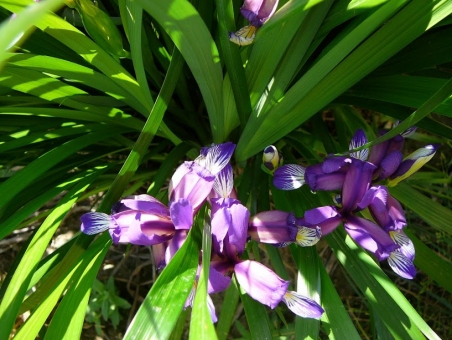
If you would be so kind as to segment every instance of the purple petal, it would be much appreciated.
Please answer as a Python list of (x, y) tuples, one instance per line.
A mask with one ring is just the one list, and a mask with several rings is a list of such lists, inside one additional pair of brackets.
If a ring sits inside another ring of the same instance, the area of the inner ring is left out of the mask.
[(235, 247), (235, 252), (242, 253), (244, 249), (247, 237), (247, 233), (249, 218), (249, 210), (241, 204), (239, 200), (228, 198), (211, 199), (212, 206), (211, 221), (213, 241), (218, 245), (219, 252), (223, 252), (223, 241), (227, 234), (228, 240), (230, 245)]
[(305, 168), (301, 166), (294, 164), (287, 164), (278, 168), (274, 173), (274, 177), (273, 182), (275, 186), (279, 189), (284, 190), (293, 190), (301, 187), (305, 182)]
[(329, 206), (322, 207), (316, 208), (306, 211), (303, 218), (297, 221), (297, 225), (302, 226), (316, 227), (316, 226), (320, 227), (322, 235), (326, 235), (330, 233), (335, 230), (340, 223), (342, 218), (335, 207)]
[(261, 212), (252, 217), (250, 220), (248, 228), (248, 233), (252, 239), (258, 242), (273, 244), (289, 244), (296, 241), (296, 238), (298, 229), (295, 225), (295, 221), (292, 213), (276, 210), (268, 211)]
[(152, 214), (143, 213), (139, 211), (128, 210), (111, 216), (114, 227), (108, 230), (115, 244), (120, 243), (130, 243), (138, 245), (153, 245), (167, 241), (174, 235), (174, 226), (169, 218)]
[(231, 282), (231, 278), (227, 276), (225, 276), (221, 273), (211, 266), (209, 272), (208, 288), (208, 292), (209, 294), (221, 292), (227, 289), (229, 286)]
[(166, 264), (168, 264), (178, 250), (181, 248), (185, 241), (187, 237), (188, 231), (186, 230), (177, 230), (172, 238), (169, 243), (165, 253), (165, 260)]
[(110, 220), (111, 222), (110, 216), (104, 213), (96, 212), (89, 212), (82, 215), (80, 219), (82, 223), (81, 230), (84, 234), (91, 235), (97, 234), (109, 229), (110, 225)]
[(169, 216), (169, 211), (168, 207), (153, 197), (148, 195), (138, 195), (128, 198), (122, 199), (119, 203), (123, 206), (117, 212), (128, 210), (139, 210), (145, 212), (159, 215), (164, 216)]
[(317, 319), (321, 317), (324, 312), (323, 308), (319, 304), (313, 300), (307, 297), (303, 296), (296, 292), (292, 291), (288, 291), (283, 298), (283, 301), (293, 313), (301, 317), (310, 318), (315, 318)]
[(416, 270), (414, 265), (412, 261), (404, 255), (398, 251), (393, 251), (390, 255), (388, 259), (388, 263), (394, 272), (398, 275), (404, 278), (409, 279), (413, 279), (416, 274)]
[(375, 255), (379, 261), (389, 257), (390, 253), (399, 247), (384, 230), (377, 225), (363, 218), (353, 216), (349, 216), (344, 223), (344, 226), (348, 234), (363, 248), (369, 251)]
[(387, 199), (389, 194), (387, 188), (384, 186), (373, 186), (375, 187), (370, 187), (368, 191), (364, 195), (361, 201), (357, 205), (360, 210), (364, 209), (370, 205), (372, 205), (372, 209), (374, 209), (376, 213), (382, 213), (382, 214), (386, 213), (386, 209)]
[(372, 178), (372, 174), (376, 167), (373, 164), (355, 159), (352, 159), (352, 162), (349, 168), (345, 177), (342, 193), (342, 212), (350, 212), (356, 209), (357, 205), (362, 199), (364, 195), (369, 187)]
[(403, 157), (402, 153), (396, 150), (394, 150), (385, 157), (382, 161), (380, 165), (381, 168), (379, 169), (378, 180), (381, 180), (386, 178), (392, 175), (398, 168), (402, 162)]
[(305, 175), (305, 180), (313, 192), (320, 190), (326, 191), (330, 191), (342, 189), (345, 177), (346, 171), (346, 167), (340, 168), (334, 172), (329, 172), (327, 173), (323, 171), (323, 163), (318, 163), (320, 164), (313, 165), (306, 168)]
[(283, 298), (289, 284), (289, 282), (282, 279), (268, 268), (258, 262), (247, 260), (237, 263), (234, 267), (234, 271), (238, 282), (248, 295), (259, 302), (268, 306), (273, 309)]
[(170, 204), (170, 213), (172, 222), (174, 223), (175, 229), (190, 229), (193, 223), (193, 216), (194, 212), (189, 200), (184, 198), (180, 198), (179, 200), (175, 201)]
[(345, 167), (348, 167), (351, 162), (351, 158), (344, 156), (333, 156), (335, 157), (330, 157), (325, 159), (324, 162), (319, 164), (321, 167), (322, 174), (327, 174), (336, 172), (340, 170)]
[[(362, 146), (368, 142), (367, 138), (363, 130), (362, 129), (358, 129), (355, 133), (349, 145), (349, 150), (352, 150), (358, 148)], [(368, 150), (367, 148), (362, 150), (353, 152), (350, 153), (350, 156), (365, 162), (368, 158), (369, 152), (369, 148)]]
[(265, 22), (267, 20), (274, 14), (278, 5), (278, 0), (245, 0), (244, 4), (241, 8), (241, 12), (244, 17), (253, 25), (257, 27), (262, 26)]
[(195, 211), (197, 211), (201, 205), (206, 199), (213, 187), (215, 177), (209, 170), (194, 162), (186, 162), (178, 167), (171, 180), (169, 190), (169, 198), (170, 202), (179, 200), (180, 198), (184, 198), (190, 201), (190, 203)]

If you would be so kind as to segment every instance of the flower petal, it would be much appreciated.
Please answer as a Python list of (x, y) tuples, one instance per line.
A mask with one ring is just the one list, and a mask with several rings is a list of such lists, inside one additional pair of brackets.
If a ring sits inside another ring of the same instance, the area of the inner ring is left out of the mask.
[(217, 175), (229, 162), (235, 149), (235, 144), (230, 142), (226, 142), (228, 143), (218, 144), (214, 145), (208, 148), (207, 153), (205, 157), (205, 162), (204, 164), (206, 169), (210, 171), (213, 175)]
[(293, 313), (301, 317), (310, 318), (315, 318), (317, 319), (321, 317), (324, 312), (323, 308), (319, 304), (313, 300), (307, 297), (303, 296), (296, 292), (292, 291), (287, 291), (283, 298), (283, 301)]
[(322, 234), (321, 231), (321, 227), (317, 226), (313, 228), (311, 227), (299, 227), (296, 238), (296, 243), (301, 246), (303, 247), (312, 246), (316, 244), (320, 239)]
[(273, 182), (275, 186), (279, 189), (284, 190), (292, 190), (300, 188), (305, 182), (305, 168), (299, 165), (293, 164), (287, 164), (280, 167), (275, 171), (274, 176)]
[(90, 212), (83, 214), (80, 219), (82, 223), (81, 230), (84, 234), (91, 235), (97, 234), (109, 229), (111, 220), (110, 216), (104, 213), (96, 212)]
[(229, 163), (216, 175), (214, 183), (213, 188), (216, 193), (219, 197), (225, 198), (230, 197), (230, 195), (233, 189), (234, 184), (233, 177), (233, 171), (232, 167), (230, 163)]
[[(352, 150), (358, 148), (362, 146), (368, 142), (367, 138), (363, 130), (362, 129), (358, 129), (353, 136), (349, 145), (349, 150)], [(357, 159), (364, 161), (368, 160), (369, 153), (369, 149), (367, 148), (362, 150), (353, 152), (350, 153), (350, 156)]]
[(251, 44), (254, 40), (257, 28), (257, 27), (252, 25), (248, 25), (243, 27), (236, 32), (229, 32), (229, 40), (234, 43), (240, 46), (246, 46)]
[(434, 156), (439, 145), (428, 145), (423, 148), (417, 150), (405, 158), (395, 173), (391, 176), (388, 186), (394, 186), (403, 180), (410, 176), (417, 171)]
[(306, 211), (303, 218), (297, 221), (297, 225), (301, 226), (314, 227), (320, 227), (322, 235), (328, 234), (335, 230), (340, 223), (342, 218), (335, 207), (329, 206), (322, 207), (316, 208)]
[(174, 223), (175, 229), (190, 229), (193, 223), (193, 214), (194, 214), (192, 205), (191, 205), (189, 200), (184, 198), (180, 198), (179, 200), (175, 201), (170, 204), (170, 213), (172, 222)]
[(165, 256), (165, 260), (166, 264), (168, 264), (177, 251), (181, 248), (185, 241), (187, 237), (189, 231), (181, 229), (183, 230), (177, 230), (172, 238), (168, 244), (168, 246), (166, 249)]
[(394, 272), (398, 275), (404, 278), (409, 279), (413, 279), (416, 274), (416, 270), (412, 261), (400, 252), (399, 251), (395, 251), (390, 254), (388, 259), (388, 263)]
[(399, 251), (410, 260), (413, 261), (415, 256), (415, 250), (414, 245), (412, 242), (405, 233), (401, 230), (397, 230), (395, 231), (390, 231), (389, 234), (393, 241), (401, 247), (397, 250)]
[(185, 162), (177, 168), (171, 179), (169, 189), (169, 200), (170, 202), (179, 200), (181, 198), (189, 199), (194, 211), (197, 211), (204, 202), (211, 191), (213, 187), (215, 176), (208, 170), (195, 162)]
[(269, 19), (275, 12), (278, 5), (278, 0), (245, 0), (243, 5), (240, 10), (242, 15), (253, 25), (259, 27), (263, 25), (265, 21)]
[(258, 262), (254, 261), (246, 260), (235, 264), (234, 269), (237, 280), (242, 288), (254, 299), (268, 306), (273, 309), (283, 298), (289, 284), (289, 282), (282, 279), (271, 270)]
[[(305, 180), (307, 184), (308, 184), (312, 191), (325, 190), (323, 191), (337, 190), (342, 189), (345, 177), (347, 167), (349, 163), (341, 163), (342, 165), (346, 164), (347, 166), (340, 167), (336, 169), (336, 165), (331, 164), (331, 167), (327, 166), (324, 166), (328, 159), (324, 163), (320, 163), (315, 165), (307, 166), (305, 173)], [(324, 172), (324, 168), (327, 168), (328, 172)], [(333, 168), (337, 170), (330, 171)]]
[(363, 248), (369, 251), (375, 255), (379, 261), (389, 257), (390, 253), (397, 249), (399, 247), (384, 230), (372, 222), (360, 217), (353, 216), (349, 216), (344, 223), (344, 226), (347, 232), (354, 240), (357, 243)]
[(147, 195), (137, 195), (135, 196), (129, 197), (122, 199), (119, 203), (120, 206), (116, 206), (115, 213), (127, 210), (139, 210), (145, 212), (159, 215), (164, 216), (169, 216), (169, 210), (167, 206), (166, 206), (155, 198), (151, 196)]
[(342, 193), (342, 213), (348, 213), (356, 209), (357, 205), (362, 199), (364, 195), (368, 189), (371, 181), (373, 172), (376, 168), (373, 164), (356, 159), (353, 158), (350, 166), (345, 177)]
[(230, 198), (221, 198), (217, 199), (211, 199), (212, 208), (211, 219), (212, 233), (214, 245), (219, 253), (223, 252), (223, 242), (225, 237), (228, 237), (229, 244), (235, 247), (235, 252), (242, 253), (244, 249), (247, 237), (247, 233), (249, 217), (249, 212), (247, 208), (241, 204), (238, 200)]

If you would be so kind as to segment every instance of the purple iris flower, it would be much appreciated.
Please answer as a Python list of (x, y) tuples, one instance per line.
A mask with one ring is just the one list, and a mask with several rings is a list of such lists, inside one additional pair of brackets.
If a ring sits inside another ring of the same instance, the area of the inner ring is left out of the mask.
[(94, 212), (84, 214), (81, 218), (82, 222), (81, 231), (87, 234), (95, 234), (108, 229), (114, 243), (130, 243), (140, 245), (154, 245), (169, 241), (166, 257), (171, 258), (185, 239), (187, 230), (191, 228), (194, 215), (207, 198), (213, 188), (215, 177), (229, 162), (235, 147), (233, 143), (224, 143), (203, 149), (200, 156), (194, 162), (186, 162), (177, 169), (171, 179), (169, 193), (169, 208), (150, 195), (141, 195), (124, 199), (113, 206), (111, 215)]
[[(237, 256), (233, 257), (228, 256), (224, 257), (215, 256), (211, 262), (211, 268), (225, 276), (229, 276), (235, 273), (238, 282), (248, 295), (259, 302), (268, 306), (273, 309), (282, 301), (287, 305), (292, 312), (299, 316), (307, 318), (320, 318), (324, 311), (320, 305), (315, 301), (296, 292), (288, 290), (289, 281), (283, 280), (271, 270), (258, 262), (247, 260), (240, 260)], [(225, 252), (230, 254), (232, 252)]]
[(301, 246), (311, 246), (316, 244), (319, 240), (321, 236), (321, 230), (319, 226), (311, 227), (306, 227), (297, 225), (297, 220), (293, 214), (278, 210), (260, 212), (249, 220), (248, 233), (252, 239), (258, 242), (271, 244), (278, 247), (283, 247), (292, 243), (296, 243)]
[(366, 194), (368, 192), (373, 172), (376, 167), (372, 164), (352, 157), (351, 162), (345, 177), (341, 197), (342, 207), (326, 206), (313, 209), (306, 211), (304, 217), (297, 223), (306, 226), (320, 226), (323, 235), (331, 232), (342, 222), (349, 235), (362, 247), (373, 253), (377, 257), (379, 261), (389, 257), (390, 253), (399, 247), (391, 238), (380, 226), (355, 214), (364, 209), (370, 204)]

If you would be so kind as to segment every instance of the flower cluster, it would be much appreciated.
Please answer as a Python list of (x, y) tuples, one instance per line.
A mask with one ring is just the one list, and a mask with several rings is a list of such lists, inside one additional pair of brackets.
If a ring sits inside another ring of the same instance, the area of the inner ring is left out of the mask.
[[(210, 211), (210, 223), (212, 234), (212, 248), (208, 289), (209, 294), (225, 290), (229, 286), (233, 273), (242, 288), (254, 299), (272, 308), (282, 301), (297, 315), (310, 318), (320, 318), (324, 311), (316, 301), (287, 289), (290, 282), (282, 279), (270, 269), (255, 261), (241, 259), (247, 240), (251, 238), (259, 241), (278, 244), (294, 242), (304, 245), (314, 245), (320, 236), (320, 229), (316, 227), (299, 227), (292, 214), (278, 211), (263, 212), (250, 219), (250, 212), (238, 199), (234, 188), (233, 171), (230, 160), (235, 148), (233, 143), (225, 143), (201, 149), (200, 155), (196, 160), (182, 164), (173, 174), (169, 187), (169, 202), (167, 206), (149, 195), (139, 195), (123, 199), (113, 206), (111, 214), (92, 212), (83, 215), (81, 230), (86, 234), (94, 234), (108, 230), (114, 243), (129, 243), (137, 245), (152, 246), (155, 262), (160, 268), (167, 265), (176, 252), (182, 245), (201, 207), (206, 204)], [(187, 301), (186, 306), (191, 305), (197, 285), (194, 281), (194, 288)], [(212, 320), (217, 321), (212, 302), (208, 299)], [(268, 229), (277, 231), (268, 233)]]
[(234, 33), (229, 31), (229, 40), (241, 46), (245, 46), (250, 44), (254, 41), (256, 30), (264, 24), (275, 12), (278, 5), (279, 0), (245, 0), (243, 5), (240, 10), (242, 15), (249, 21), (249, 25), (246, 26)]
[[(284, 190), (294, 190), (306, 184), (314, 191), (340, 191), (340, 194), (335, 196), (335, 204), (316, 208), (306, 211), (303, 217), (296, 220), (296, 224), (307, 228), (318, 227), (323, 235), (329, 234), (342, 223), (350, 237), (363, 248), (370, 252), (380, 261), (387, 259), (390, 266), (397, 275), (411, 280), (417, 274), (413, 262), (415, 253), (413, 244), (403, 231), (407, 224), (404, 211), (400, 203), (390, 195), (387, 187), (395, 185), (412, 174), (433, 157), (438, 145), (428, 145), (416, 151), (404, 159), (401, 151), (405, 137), (412, 133), (415, 129), (409, 129), (402, 134), (372, 147), (370, 154), (368, 149), (357, 151), (350, 151), (347, 156), (334, 156), (328, 157), (321, 163), (305, 167), (294, 164), (283, 165), (274, 171), (274, 185), (278, 188)], [(353, 137), (350, 146), (350, 150), (358, 149), (368, 142), (363, 130), (358, 130)], [(374, 220), (363, 218), (359, 213), (367, 208)], [(382, 180), (386, 181), (387, 186), (379, 184)]]

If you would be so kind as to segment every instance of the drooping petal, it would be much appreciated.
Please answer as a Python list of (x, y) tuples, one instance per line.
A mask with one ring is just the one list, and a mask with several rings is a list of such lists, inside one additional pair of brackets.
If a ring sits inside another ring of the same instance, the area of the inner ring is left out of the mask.
[(274, 177), (273, 182), (275, 186), (279, 189), (284, 190), (292, 190), (300, 188), (305, 182), (305, 168), (299, 165), (293, 164), (287, 164), (278, 168), (274, 173)]
[(229, 32), (229, 40), (234, 43), (240, 46), (246, 46), (251, 44), (254, 40), (256, 32), (256, 26), (250, 25), (248, 25), (243, 27), (236, 32)]
[(185, 162), (177, 168), (171, 179), (169, 189), (169, 201), (171, 202), (176, 201), (182, 198), (189, 200), (193, 208), (194, 212), (196, 212), (210, 193), (213, 187), (215, 176), (208, 170), (195, 162)]
[(318, 226), (314, 227), (299, 227), (296, 238), (296, 243), (299, 245), (303, 247), (312, 246), (316, 244), (320, 239), (322, 235), (321, 228)]
[(342, 194), (342, 213), (348, 213), (356, 209), (358, 204), (362, 199), (364, 195), (368, 189), (372, 178), (372, 174), (376, 167), (372, 164), (368, 162), (364, 162), (360, 160), (353, 158), (350, 166), (346, 174), (343, 187)]
[(328, 206), (323, 206), (306, 211), (303, 218), (297, 221), (297, 225), (302, 226), (316, 227), (320, 227), (322, 235), (326, 235), (334, 231), (341, 221), (342, 217), (338, 212), (336, 207)]
[(282, 156), (279, 152), (275, 146), (271, 145), (267, 147), (266, 147), (263, 152), (263, 163), (266, 168), (270, 171), (272, 172), (282, 164), (283, 157)]
[(262, 26), (274, 13), (278, 5), (279, 0), (245, 0), (244, 4), (241, 8), (241, 14), (249, 21), (251, 25), (258, 27)]
[(416, 270), (414, 265), (412, 261), (400, 252), (399, 251), (395, 251), (390, 254), (388, 259), (388, 263), (394, 272), (398, 275), (404, 278), (409, 279), (413, 279), (416, 274)]
[(238, 282), (243, 289), (254, 299), (274, 309), (283, 298), (289, 284), (289, 282), (282, 279), (271, 270), (260, 263), (255, 261), (246, 260), (236, 264), (234, 267), (234, 271)]
[[(352, 150), (358, 148), (362, 146), (368, 142), (367, 138), (363, 130), (362, 129), (358, 129), (353, 136), (349, 145), (349, 150)], [(368, 159), (369, 153), (369, 148), (368, 150), (367, 148), (362, 150), (353, 152), (350, 153), (350, 156), (354, 158), (358, 159), (362, 161), (366, 161)]]
[(405, 158), (395, 173), (390, 177), (390, 181), (388, 182), (388, 186), (394, 186), (403, 180), (410, 176), (417, 171), (434, 156), (439, 145), (428, 145), (423, 148), (417, 150)]
[(193, 216), (194, 212), (189, 200), (184, 198), (181, 198), (176, 201), (170, 202), (170, 211), (171, 219), (176, 229), (190, 229), (193, 223)]
[(182, 246), (187, 238), (188, 232), (188, 231), (183, 229), (181, 230), (177, 230), (169, 242), (165, 254), (165, 260), (166, 264), (168, 264), (175, 254)]
[(81, 230), (84, 234), (91, 235), (97, 234), (109, 229), (110, 227), (110, 220), (111, 222), (110, 216), (104, 213), (96, 212), (89, 212), (82, 215), (80, 219), (82, 223)]
[(377, 225), (370, 221), (360, 217), (353, 216), (349, 216), (344, 223), (344, 226), (347, 232), (354, 240), (357, 243), (363, 248), (369, 251), (375, 255), (379, 261), (389, 257), (390, 253), (399, 248), (387, 233)]
[(215, 269), (214, 267), (210, 266), (209, 274), (208, 287), (208, 294), (216, 293), (221, 292), (225, 290), (229, 287), (231, 281), (230, 277), (224, 275)]
[(213, 236), (214, 245), (220, 253), (223, 252), (223, 242), (226, 236), (228, 237), (228, 241), (231, 246), (235, 247), (235, 251), (239, 253), (243, 252), (246, 243), (249, 215), (248, 209), (244, 206), (238, 200), (230, 198), (220, 198), (216, 199), (211, 199), (212, 209), (211, 216), (212, 238)]
[(397, 250), (399, 251), (406, 257), (410, 260), (413, 261), (415, 256), (415, 250), (414, 245), (407, 235), (401, 230), (397, 230), (395, 231), (390, 231), (389, 234), (393, 241), (401, 247)]
[(287, 291), (282, 300), (288, 307), (293, 313), (301, 317), (308, 318), (315, 318), (317, 319), (321, 317), (324, 312), (323, 308), (319, 304), (313, 300), (298, 293), (293, 291)]
[(216, 193), (219, 197), (225, 198), (230, 197), (230, 195), (233, 189), (234, 184), (233, 177), (233, 170), (231, 164), (228, 163), (217, 175), (214, 182), (213, 188)]

